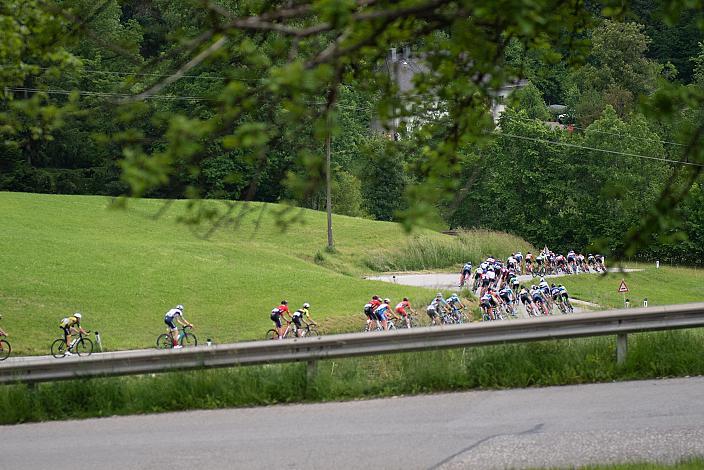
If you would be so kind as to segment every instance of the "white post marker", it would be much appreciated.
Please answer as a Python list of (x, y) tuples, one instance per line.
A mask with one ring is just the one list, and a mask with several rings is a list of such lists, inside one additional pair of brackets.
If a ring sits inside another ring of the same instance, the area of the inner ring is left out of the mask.
[(626, 298), (625, 297), (625, 293), (629, 292), (629, 290), (626, 284), (624, 279), (623, 278), (617, 291), (623, 294), (624, 306), (624, 308), (628, 308), (628, 303)]
[(660, 260), (656, 260), (656, 269), (659, 269), (660, 262), (658, 261)]
[(649, 299), (645, 298), (643, 300), (643, 307), (648, 307), (648, 300)]

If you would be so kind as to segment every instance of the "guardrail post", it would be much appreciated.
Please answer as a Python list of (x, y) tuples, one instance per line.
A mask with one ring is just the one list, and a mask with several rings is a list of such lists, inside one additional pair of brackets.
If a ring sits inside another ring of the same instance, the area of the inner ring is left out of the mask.
[(617, 335), (617, 343), (616, 347), (617, 359), (617, 364), (621, 365), (625, 363), (627, 354), (628, 347), (627, 338), (627, 334), (623, 333)]
[(317, 360), (309, 360), (308, 362), (307, 360), (306, 373), (306, 383), (307, 387), (314, 379), (317, 374)]

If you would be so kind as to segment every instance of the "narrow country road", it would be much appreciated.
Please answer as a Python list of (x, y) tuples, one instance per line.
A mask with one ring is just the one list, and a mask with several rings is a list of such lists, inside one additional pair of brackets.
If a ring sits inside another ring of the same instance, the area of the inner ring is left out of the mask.
[(704, 455), (704, 377), (496, 391), (482, 391), (347, 402), (204, 411), (1, 426), (2, 469), (71, 469), (76, 467), (110, 469), (233, 468), (256, 469), (287, 468), (326, 469), (412, 469), (457, 468), (484, 469), (562, 467), (600, 463), (657, 461), (670, 462), (687, 457)]
[[(434, 288), (438, 289), (458, 291), (459, 272), (453, 273), (440, 272), (436, 273), (407, 273), (387, 274), (375, 276), (368, 276), (367, 279), (372, 280), (377, 280), (411, 286)], [(529, 275), (521, 275), (517, 277), (522, 284), (536, 278)], [(552, 275), (544, 276), (547, 278), (562, 277), (564, 274)], [(629, 272), (640, 271), (639, 269), (624, 269), (623, 272)], [(609, 269), (609, 271), (617, 272), (620, 269)], [(589, 274), (579, 274), (580, 276)]]

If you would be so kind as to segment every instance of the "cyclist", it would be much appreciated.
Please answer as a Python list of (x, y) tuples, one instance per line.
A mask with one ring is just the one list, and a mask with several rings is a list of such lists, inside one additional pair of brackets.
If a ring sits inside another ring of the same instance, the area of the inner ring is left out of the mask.
[(533, 255), (534, 254), (529, 251), (526, 255), (526, 273), (534, 274), (533, 273)]
[(174, 322), (175, 319), (181, 326), (194, 326), (183, 317), (184, 306), (181, 303), (174, 308), (167, 311), (164, 317), (164, 321), (167, 326), (172, 339), (172, 341), (174, 348), (182, 348), (182, 346), (178, 344), (178, 337), (177, 332), (178, 330)]
[(387, 312), (390, 313), (390, 299), (386, 298), (375, 308), (374, 313), (377, 320), (381, 323), (381, 327), (386, 331), (388, 330), (388, 325)]
[(507, 285), (506, 285), (500, 289), (498, 293), (499, 297), (503, 301), (511, 315), (515, 317), (516, 313), (514, 306), (514, 293), (511, 288)]
[(534, 315), (534, 310), (529, 291), (527, 290), (525, 286), (521, 286), (520, 292), (519, 293), (519, 297), (521, 302), (524, 306), (529, 317)]
[(517, 262), (517, 267), (516, 271), (520, 274), (522, 271), (523, 254), (520, 251), (514, 254), (514, 256)]
[[(561, 295), (559, 289), (554, 283), (552, 283), (550, 289), (550, 295), (554, 304), (554, 305), (558, 305), (558, 309), (561, 305)], [(563, 309), (563, 313), (565, 313), (564, 311)]]
[[(0, 336), (5, 336), (5, 337), (9, 336), (5, 331), (0, 328)], [(3, 350), (2, 345), (2, 343), (0, 343), (0, 351), (2, 351)], [(2, 319), (2, 315), (0, 315), (0, 319)]]
[(573, 274), (577, 274), (578, 270), (576, 262), (576, 255), (574, 251), (575, 250), (570, 250), (567, 255), (567, 262)]
[(474, 276), (474, 281), (472, 289), (475, 291), (479, 288), (482, 280), (483, 278), (484, 270), (481, 266), (476, 269)]
[(435, 299), (432, 300), (426, 311), (431, 320), (432, 325), (441, 324), (441, 317), (447, 308), (447, 304), (443, 298), (441, 293), (437, 293)]
[(395, 312), (403, 318), (407, 327), (407, 328), (411, 328), (410, 318), (406, 310), (409, 310), (413, 314), (415, 314), (414, 310), (413, 310), (407, 297), (404, 297), (402, 301), (395, 306)]
[(516, 294), (519, 290), (520, 283), (517, 276), (515, 274), (511, 276), (509, 280), (509, 284), (514, 292)]
[(472, 271), (472, 263), (469, 261), (464, 264), (464, 265), (461, 272), (459, 287), (463, 287), (466, 281), (470, 279)]
[(494, 320), (500, 317), (499, 315), (495, 315), (494, 308), (498, 306), (498, 301), (496, 297), (492, 288), (489, 288), (486, 293), (481, 296), (480, 301), (480, 306), (489, 318), (489, 319)]
[(542, 253), (542, 252), (536, 256), (535, 260), (537, 272), (540, 276), (545, 274), (543, 266), (544, 257)]
[(375, 294), (370, 301), (364, 307), (364, 312), (367, 317), (365, 331), (371, 330), (372, 323), (376, 321), (376, 317), (374, 314), (374, 310), (380, 303), (379, 297)]
[(595, 257), (597, 270), (599, 270), (602, 272), (606, 272), (605, 259), (604, 255), (596, 254)]
[(290, 323), (291, 319), (289, 318), (290, 312), (286, 300), (282, 300), (280, 305), (272, 309), (270, 318), (275, 324), (276, 329), (278, 334), (278, 339), (283, 339), (284, 329), (282, 325), (281, 318)]
[(595, 263), (596, 263), (594, 255), (593, 255), (590, 253), (589, 252), (587, 259), (588, 268), (591, 270), (596, 270)]
[(82, 316), (80, 312), (77, 312), (72, 315), (68, 317), (63, 318), (60, 322), (59, 328), (63, 330), (64, 336), (64, 340), (66, 344), (66, 348), (65, 355), (69, 356), (73, 354), (69, 351), (71, 340), (72, 332), (77, 331), (83, 334), (87, 334), (88, 333), (80, 324)]
[(541, 290), (536, 287), (538, 286), (532, 285), (530, 291), (530, 293), (533, 303), (538, 306), (538, 309), (540, 314), (548, 315), (549, 313), (546, 303)]
[(461, 301), (458, 295), (453, 293), (447, 300), (447, 303), (450, 309), (451, 313), (458, 322), (462, 322), (462, 310), (466, 307)]
[(312, 324), (313, 326), (318, 324), (311, 318), (309, 310), (311, 305), (306, 301), (301, 308), (297, 310), (293, 313), (291, 318), (296, 328), (296, 336), (300, 337), (305, 334), (305, 330), (303, 329), (302, 322), (306, 322), (306, 325)]
[(557, 286), (561, 296), (562, 296), (563, 302), (566, 306), (568, 310), (572, 313), (574, 310), (569, 299), (569, 295), (567, 290), (561, 283)]

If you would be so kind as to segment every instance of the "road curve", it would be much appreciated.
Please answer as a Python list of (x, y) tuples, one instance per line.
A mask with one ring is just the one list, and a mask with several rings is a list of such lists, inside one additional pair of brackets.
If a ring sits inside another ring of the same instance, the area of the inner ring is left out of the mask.
[(351, 468), (360, 469), (509, 468), (564, 467), (598, 463), (655, 461), (670, 462), (686, 457), (704, 455), (704, 377), (496, 391), (481, 391), (347, 402), (204, 411), (1, 426), (0, 454), (3, 468), (32, 469), (74, 469), (78, 461), (83, 468), (121, 469), (202, 468), (309, 468), (314, 469)]

